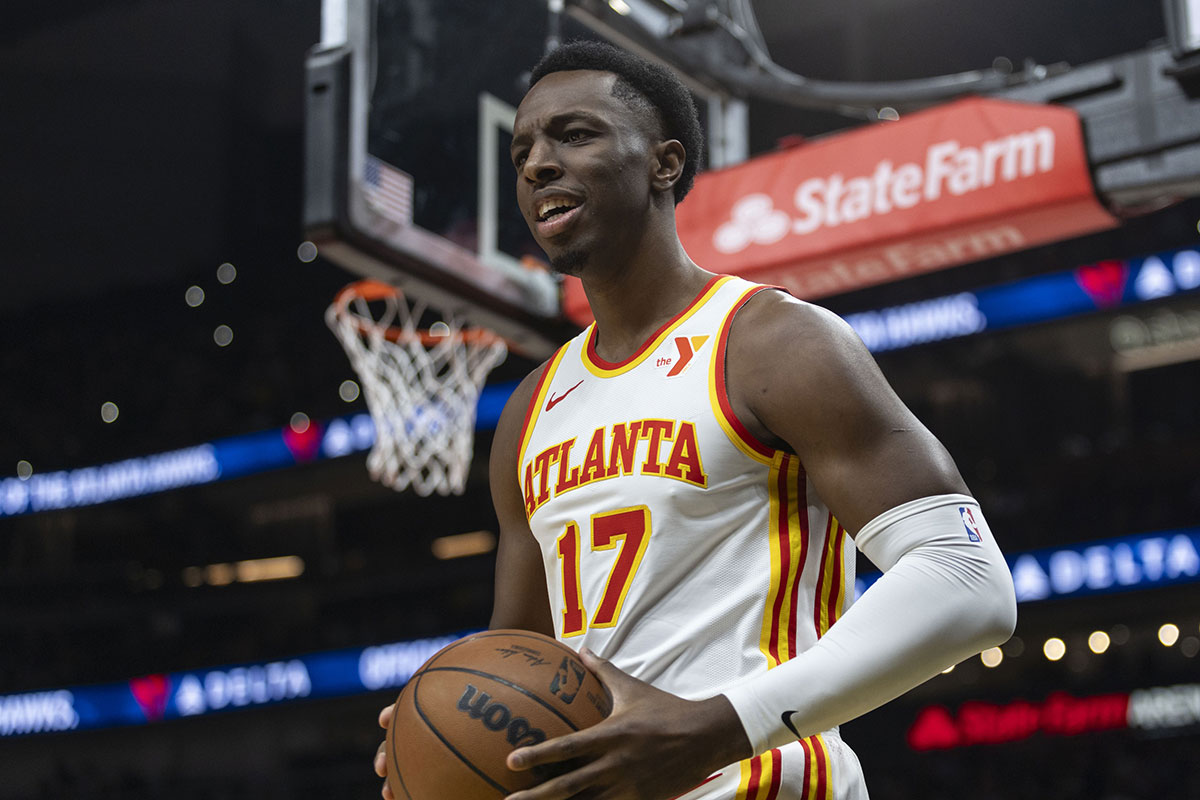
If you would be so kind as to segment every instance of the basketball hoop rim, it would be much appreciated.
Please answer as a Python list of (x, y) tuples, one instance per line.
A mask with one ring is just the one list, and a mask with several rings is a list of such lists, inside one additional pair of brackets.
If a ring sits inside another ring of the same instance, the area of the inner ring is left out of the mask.
[(348, 311), (349, 304), (357, 298), (368, 302), (392, 299), (402, 303), (406, 297), (401, 289), (389, 283), (375, 279), (362, 279), (344, 286), (335, 296), (333, 305), (339, 318), (348, 313), (361, 335), (368, 335), (381, 328), (383, 337), (394, 343), (410, 342), (417, 339), (424, 347), (431, 347), (444, 342), (448, 339), (460, 341), (467, 345), (484, 346), (500, 341), (511, 347), (507, 340), (488, 329), (476, 326), (466, 326), (448, 334), (436, 334), (427, 329), (416, 329), (410, 332), (398, 327), (367, 324), (361, 316)]

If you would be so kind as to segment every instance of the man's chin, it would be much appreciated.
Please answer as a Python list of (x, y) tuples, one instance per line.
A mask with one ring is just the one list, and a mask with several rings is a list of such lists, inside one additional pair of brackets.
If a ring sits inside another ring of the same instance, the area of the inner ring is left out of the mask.
[(585, 268), (588, 258), (588, 252), (583, 250), (566, 250), (554, 256), (550, 260), (551, 269), (560, 274), (579, 277)]

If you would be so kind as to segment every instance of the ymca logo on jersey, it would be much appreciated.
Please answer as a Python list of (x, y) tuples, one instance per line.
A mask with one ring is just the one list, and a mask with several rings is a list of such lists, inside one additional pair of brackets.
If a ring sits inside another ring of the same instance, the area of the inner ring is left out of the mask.
[(683, 373), (696, 355), (708, 340), (708, 335), (687, 337), (683, 336), (674, 337), (674, 345), (678, 354), (674, 356), (659, 356), (655, 363), (655, 367), (671, 367), (665, 377), (674, 377)]
[(978, 524), (974, 519), (973, 510), (969, 507), (959, 507), (959, 511), (968, 535), (969, 540), (973, 542), (981, 542), (981, 533)]

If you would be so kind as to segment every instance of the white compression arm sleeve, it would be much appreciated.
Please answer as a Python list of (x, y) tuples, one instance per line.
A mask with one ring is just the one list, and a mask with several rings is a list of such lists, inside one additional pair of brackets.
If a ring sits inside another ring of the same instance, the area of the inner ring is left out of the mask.
[(870, 521), (855, 537), (857, 547), (885, 572), (813, 647), (768, 672), (746, 679), (725, 693), (742, 722), (755, 753), (826, 730), (884, 704), (963, 659), (1010, 638), (1017, 618), (1012, 576), (974, 498), (955, 494), (923, 498), (899, 506)]

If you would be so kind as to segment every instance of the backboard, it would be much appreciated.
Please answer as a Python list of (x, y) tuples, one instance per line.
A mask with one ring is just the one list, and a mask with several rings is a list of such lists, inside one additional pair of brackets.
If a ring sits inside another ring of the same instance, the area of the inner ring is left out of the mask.
[(308, 58), (305, 231), (323, 256), (360, 275), (388, 281), (440, 311), (495, 330), (531, 358), (547, 356), (572, 330), (562, 317), (558, 280), (549, 273), (521, 263), (542, 256), (516, 206), (508, 153), (514, 109), (524, 92), (525, 70), (539, 58), (545, 45), (545, 4), (539, 0), (480, 3), (467, 0), (325, 0), (321, 43)]
[[(522, 259), (543, 257), (516, 208), (513, 171), (508, 156), (514, 110), (524, 93), (529, 69), (542, 55), (549, 39), (604, 38), (665, 65), (654, 42), (623, 34), (622, 17), (642, 6), (596, 4), (591, 14), (581, 5), (545, 0), (507, 0), (497, 4), (466, 0), (323, 0), (322, 43), (309, 54), (307, 73), (305, 229), (323, 256), (358, 274), (391, 282), (432, 307), (497, 331), (529, 357), (546, 357), (577, 329), (564, 315), (560, 281), (545, 271), (522, 266)], [(747, 122), (746, 102), (677, 71), (696, 96), (702, 124), (707, 125), (706, 162), (709, 167), (726, 166), (746, 158)]]

